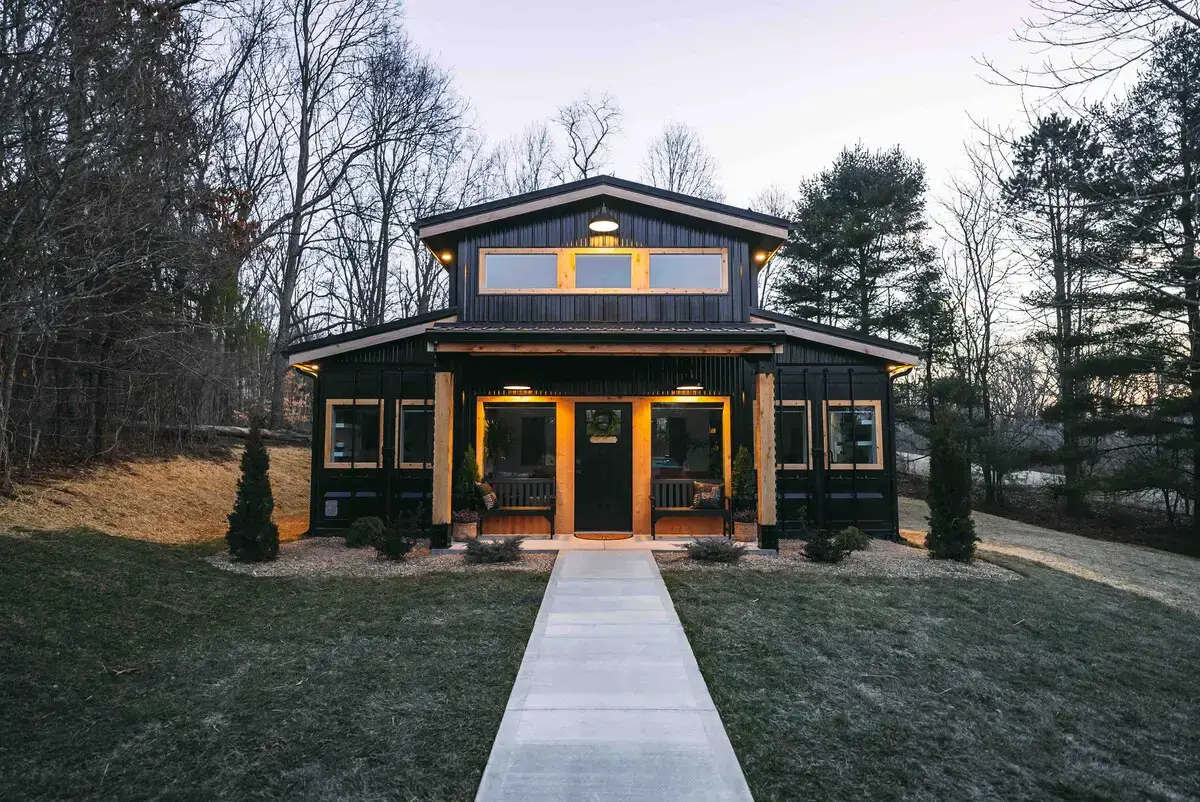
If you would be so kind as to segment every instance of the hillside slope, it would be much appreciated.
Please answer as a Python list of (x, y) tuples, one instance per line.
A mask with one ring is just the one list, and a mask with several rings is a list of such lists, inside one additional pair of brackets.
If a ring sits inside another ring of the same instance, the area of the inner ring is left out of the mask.
[[(76, 477), (19, 486), (13, 499), (0, 501), (0, 528), (62, 529), (84, 527), (134, 539), (173, 544), (199, 542), (224, 537), (226, 518), (233, 506), (241, 452), (240, 445), (225, 459), (179, 457), (163, 460), (141, 460), (89, 470)], [(275, 502), (275, 520), (284, 539), (294, 539), (307, 529), (310, 456), (308, 447), (270, 446), (271, 480)]]

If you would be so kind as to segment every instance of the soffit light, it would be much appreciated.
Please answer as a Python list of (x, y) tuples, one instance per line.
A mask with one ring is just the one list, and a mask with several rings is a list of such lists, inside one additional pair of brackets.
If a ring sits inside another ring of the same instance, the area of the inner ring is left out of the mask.
[(754, 260), (759, 263), (762, 263), (766, 261), (768, 255), (765, 251), (759, 250), (754, 255)]
[(619, 224), (615, 217), (604, 208), (600, 213), (592, 217), (587, 225), (592, 232), (601, 233), (610, 233), (615, 231), (619, 228)]
[(453, 258), (453, 253), (448, 250), (442, 252), (439, 256), (440, 260), (444, 263), (450, 263)]
[(699, 392), (703, 390), (703, 385), (698, 382), (688, 380), (677, 387), (676, 390), (682, 392)]
[(528, 385), (514, 384), (507, 385), (503, 385), (503, 389), (507, 391), (528, 391), (532, 388)]

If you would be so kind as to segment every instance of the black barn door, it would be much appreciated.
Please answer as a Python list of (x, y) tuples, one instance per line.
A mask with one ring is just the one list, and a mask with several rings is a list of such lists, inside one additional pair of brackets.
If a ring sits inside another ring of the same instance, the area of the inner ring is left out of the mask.
[(575, 454), (576, 458), (575, 495), (575, 529), (582, 532), (632, 532), (632, 405), (628, 403), (577, 403), (575, 409), (576, 431)]

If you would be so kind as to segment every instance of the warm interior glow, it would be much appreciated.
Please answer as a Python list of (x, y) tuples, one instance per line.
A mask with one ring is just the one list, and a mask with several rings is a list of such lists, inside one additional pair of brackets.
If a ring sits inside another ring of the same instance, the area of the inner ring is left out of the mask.
[(601, 233), (608, 233), (616, 231), (619, 227), (618, 221), (610, 214), (606, 212), (602, 212), (589, 220), (589, 229), (594, 232)]
[(504, 385), (503, 389), (507, 391), (528, 391), (532, 388), (530, 386), (526, 385), (510, 384), (512, 385)]

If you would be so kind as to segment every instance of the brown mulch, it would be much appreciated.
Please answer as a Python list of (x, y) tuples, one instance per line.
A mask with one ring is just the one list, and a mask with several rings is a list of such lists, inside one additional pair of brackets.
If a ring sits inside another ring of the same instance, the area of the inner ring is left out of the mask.
[(312, 537), (281, 545), (278, 559), (265, 563), (241, 563), (232, 561), (226, 554), (206, 558), (209, 563), (220, 569), (257, 577), (309, 577), (313, 578), (356, 577), (376, 578), (414, 576), (443, 572), (458, 573), (475, 573), (483, 571), (506, 571), (548, 573), (553, 568), (555, 553), (525, 553), (519, 562), (504, 564), (467, 564), (461, 553), (432, 555), (427, 542), (401, 561), (379, 559), (372, 548), (346, 548), (344, 539), (339, 537)]
[[(123, 537), (167, 544), (194, 543), (222, 538), (234, 502), (241, 450), (238, 446), (227, 457), (215, 459), (184, 455), (166, 459), (141, 459), (91, 469), (18, 486), (12, 498), (0, 501), (0, 529), (18, 528), (41, 529), (88, 528)], [(284, 540), (297, 538), (307, 529), (310, 453), (307, 447), (269, 446), (271, 483), (276, 506), (274, 519)]]

